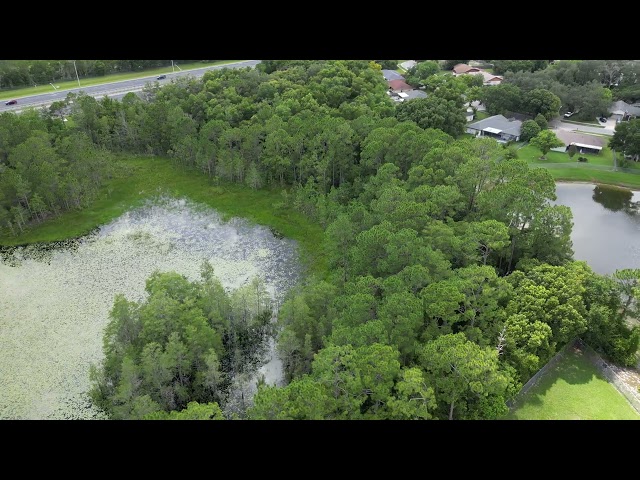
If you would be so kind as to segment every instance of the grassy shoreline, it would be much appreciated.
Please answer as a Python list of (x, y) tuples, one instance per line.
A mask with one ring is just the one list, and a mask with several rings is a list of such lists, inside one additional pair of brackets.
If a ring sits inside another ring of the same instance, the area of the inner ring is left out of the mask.
[[(600, 154), (576, 154), (573, 160), (566, 152), (548, 151), (545, 160), (540, 160), (541, 152), (530, 145), (526, 145), (518, 150), (518, 156), (526, 161), (531, 168), (546, 168), (556, 181), (569, 182), (591, 183), (618, 186), (640, 191), (640, 169), (633, 165), (628, 169), (633, 171), (637, 169), (638, 173), (633, 173), (613, 170), (613, 153), (609, 147), (605, 146)], [(582, 156), (589, 160), (585, 163), (580, 163), (575, 160)]]
[[(270, 227), (277, 233), (300, 242), (303, 261), (315, 272), (323, 276), (327, 271), (327, 262), (321, 246), (324, 233), (322, 228), (291, 208), (279, 206), (283, 200), (280, 188), (253, 190), (245, 186), (228, 183), (215, 184), (205, 176), (179, 168), (166, 158), (138, 156), (119, 157), (117, 169), (120, 173), (104, 186), (98, 198), (83, 210), (71, 211), (33, 227), (17, 237), (0, 236), (0, 247), (6, 247), (62, 241), (80, 237), (90, 233), (98, 227), (107, 223), (155, 195), (163, 193), (178, 197), (186, 197), (214, 208), (226, 218), (243, 217), (255, 223)], [(577, 168), (547, 168), (557, 182), (606, 184), (640, 191), (640, 175), (618, 172)], [(542, 163), (529, 158), (530, 167), (547, 167)]]
[(185, 197), (216, 209), (226, 219), (233, 217), (242, 217), (252, 222), (272, 228), (277, 233), (299, 242), (302, 263), (313, 273), (323, 276), (327, 271), (326, 259), (322, 248), (323, 228), (291, 208), (277, 205), (283, 201), (280, 189), (262, 189), (257, 191), (241, 185), (222, 183), (215, 186), (208, 177), (174, 166), (168, 158), (138, 156), (118, 158), (117, 170), (121, 172), (103, 187), (98, 199), (82, 210), (66, 212), (58, 217), (35, 226), (17, 237), (0, 237), (0, 246), (9, 247), (43, 242), (44, 243), (60, 241), (81, 237), (159, 194), (166, 194), (178, 197)]

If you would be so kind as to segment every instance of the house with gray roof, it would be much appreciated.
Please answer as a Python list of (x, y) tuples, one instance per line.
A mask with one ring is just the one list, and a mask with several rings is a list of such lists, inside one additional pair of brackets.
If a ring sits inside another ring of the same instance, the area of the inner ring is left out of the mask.
[(405, 101), (414, 99), (419, 98), (426, 98), (428, 94), (421, 90), (417, 89), (414, 89), (409, 91), (404, 92), (406, 96), (404, 98)]
[(405, 80), (405, 78), (397, 72), (393, 70), (383, 69), (382, 72), (384, 78), (387, 82), (391, 80)]
[(387, 93), (395, 102), (402, 102), (419, 98), (426, 98), (427, 94), (423, 91), (418, 89), (410, 89), (412, 90), (400, 91), (396, 91), (388, 90)]
[(505, 143), (509, 141), (519, 141), (520, 138), (522, 122), (515, 119), (511, 120), (501, 115), (496, 115), (466, 125), (466, 132), (477, 137), (488, 137), (496, 139), (499, 143)]
[(627, 103), (622, 100), (613, 103), (609, 110), (612, 115), (610, 116), (618, 122), (629, 120), (635, 118), (640, 117), (640, 107), (632, 105)]

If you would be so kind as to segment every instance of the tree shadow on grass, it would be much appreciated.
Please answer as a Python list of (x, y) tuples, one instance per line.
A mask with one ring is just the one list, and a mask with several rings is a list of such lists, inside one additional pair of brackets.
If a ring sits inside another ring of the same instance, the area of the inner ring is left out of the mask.
[(534, 386), (515, 403), (514, 409), (526, 404), (536, 406), (540, 406), (545, 402), (545, 398), (549, 390), (560, 380), (562, 380), (571, 385), (586, 384), (592, 381), (594, 376), (606, 381), (606, 379), (598, 372), (596, 368), (582, 351), (578, 348), (570, 347), (566, 352), (564, 358), (560, 359), (558, 363), (545, 372)]

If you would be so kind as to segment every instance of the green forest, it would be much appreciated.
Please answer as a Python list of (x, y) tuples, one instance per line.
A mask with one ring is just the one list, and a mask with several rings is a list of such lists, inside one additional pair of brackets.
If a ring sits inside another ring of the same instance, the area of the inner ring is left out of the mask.
[[(328, 262), (311, 270), (277, 311), (278, 353), (284, 364), (286, 387), (261, 385), (243, 419), (498, 419), (508, 412), (507, 404), (534, 373), (576, 335), (619, 365), (633, 365), (640, 338), (640, 328), (629, 328), (625, 319), (639, 316), (634, 303), (639, 294), (640, 270), (622, 270), (611, 276), (596, 275), (585, 262), (574, 261), (571, 240), (572, 217), (570, 208), (549, 204), (555, 197), (555, 180), (545, 168), (531, 168), (510, 149), (489, 138), (476, 139), (464, 134), (464, 105), (479, 87), (455, 77), (427, 82), (428, 98), (397, 104), (389, 98), (379, 62), (342, 60), (334, 61), (264, 61), (253, 68), (210, 70), (200, 79), (181, 77), (162, 87), (150, 84), (141, 95), (130, 93), (120, 101), (74, 94), (46, 109), (0, 115), (0, 238), (12, 238), (65, 212), (89, 207), (111, 178), (122, 174), (119, 159), (138, 155), (169, 157), (177, 169), (207, 178), (213, 185), (242, 184), (249, 190), (278, 190), (282, 204), (294, 209), (323, 228), (314, 246)], [(194, 283), (175, 273), (157, 274), (147, 280), (148, 299), (139, 303), (116, 297), (104, 337), (105, 361), (92, 369), (92, 399), (114, 418), (222, 418), (221, 392), (252, 351), (254, 340), (267, 334), (272, 311), (257, 279), (249, 290), (227, 294), (205, 265), (201, 280)], [(539, 106), (530, 112), (545, 115), (545, 94), (532, 89), (525, 96), (512, 89), (512, 95)]]

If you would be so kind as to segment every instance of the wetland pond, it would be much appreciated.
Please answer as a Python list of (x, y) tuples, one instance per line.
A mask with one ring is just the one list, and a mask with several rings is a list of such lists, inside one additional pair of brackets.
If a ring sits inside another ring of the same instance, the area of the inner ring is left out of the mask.
[[(217, 211), (183, 199), (162, 198), (128, 212), (84, 237), (71, 241), (6, 250), (0, 258), (0, 402), (0, 419), (90, 419), (105, 418), (104, 414), (93, 407), (86, 393), (90, 389), (89, 366), (101, 362), (103, 333), (115, 295), (122, 292), (128, 300), (140, 301), (145, 298), (145, 281), (153, 271), (176, 271), (191, 280), (199, 280), (202, 261), (208, 260), (225, 288), (232, 291), (259, 276), (264, 282), (276, 309), (282, 301), (287, 291), (299, 281), (301, 272), (295, 240), (275, 236), (270, 229), (238, 218), (223, 222)], [(241, 387), (244, 399), (254, 393), (257, 376), (263, 376), (267, 384), (282, 384), (282, 366), (275, 353), (274, 343), (271, 339), (262, 367)]]
[(572, 240), (575, 260), (585, 260), (594, 271), (600, 274), (612, 274), (616, 269), (631, 268), (640, 268), (640, 216), (638, 209), (640, 202), (640, 192), (632, 191), (627, 189), (602, 185), (574, 183), (556, 183), (557, 200), (553, 203), (570, 207), (573, 215)]

